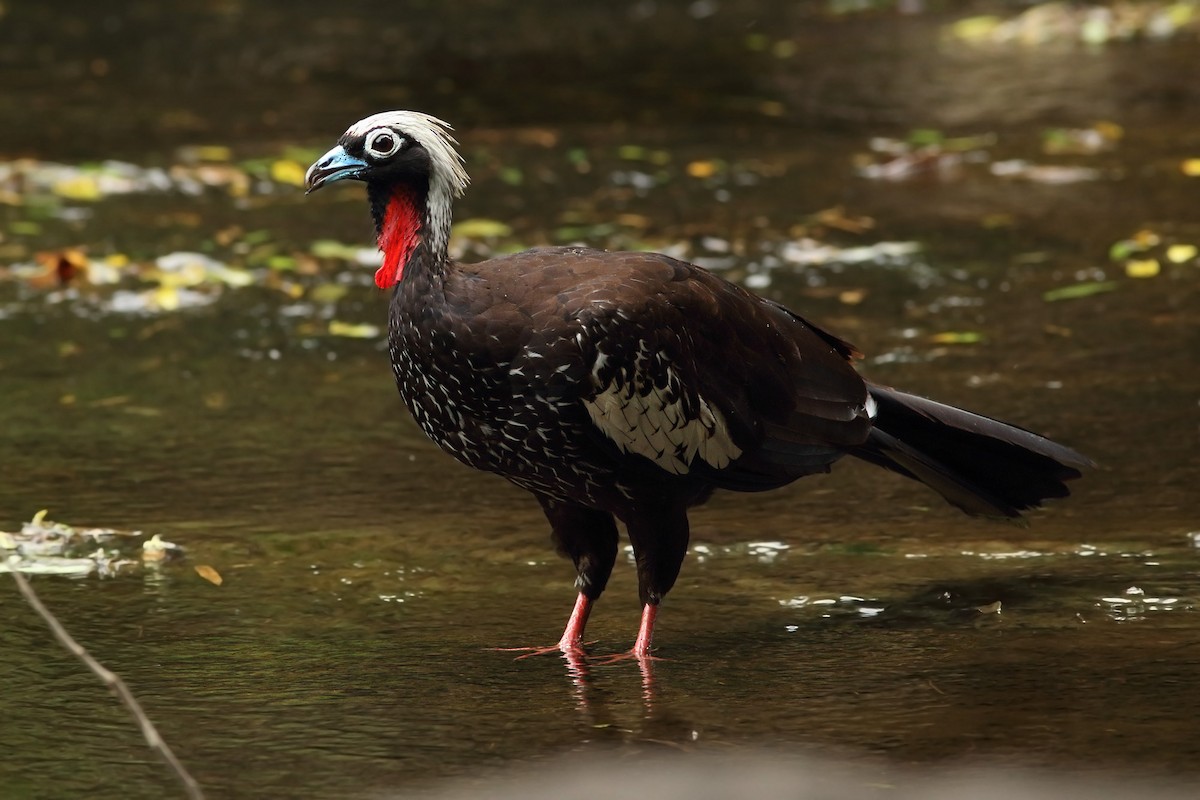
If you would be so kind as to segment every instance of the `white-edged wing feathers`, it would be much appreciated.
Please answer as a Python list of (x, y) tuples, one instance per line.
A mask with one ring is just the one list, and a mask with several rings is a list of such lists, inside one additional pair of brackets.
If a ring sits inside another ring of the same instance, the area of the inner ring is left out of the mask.
[(651, 353), (645, 342), (640, 340), (636, 357), (631, 365), (621, 369), (606, 369), (610, 357), (598, 349), (591, 375), (596, 392), (594, 397), (583, 402), (594, 424), (623, 451), (644, 456), (671, 474), (686, 474), (697, 458), (717, 469), (724, 468), (741, 454), (741, 449), (733, 442), (725, 419), (719, 408), (681, 383), (678, 373), (663, 353)]

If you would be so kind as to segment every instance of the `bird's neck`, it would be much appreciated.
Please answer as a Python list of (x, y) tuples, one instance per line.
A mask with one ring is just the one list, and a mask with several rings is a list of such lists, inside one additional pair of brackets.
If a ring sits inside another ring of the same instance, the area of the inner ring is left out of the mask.
[(420, 270), (430, 273), (429, 277), (440, 275), (448, 265), (449, 214), (431, 213), (430, 201), (438, 202), (442, 198), (432, 197), (427, 186), (414, 186), (406, 184), (393, 186), (369, 186), (368, 192), (377, 234), (378, 246), (383, 255), (383, 261), (375, 275), (376, 284), (382, 289), (388, 289), (400, 283), (406, 275)]

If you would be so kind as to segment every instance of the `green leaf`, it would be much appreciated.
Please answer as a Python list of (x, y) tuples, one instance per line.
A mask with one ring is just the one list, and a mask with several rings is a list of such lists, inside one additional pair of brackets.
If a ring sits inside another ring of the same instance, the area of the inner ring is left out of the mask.
[(1114, 291), (1120, 285), (1114, 281), (1093, 281), (1070, 285), (1047, 291), (1043, 295), (1043, 301), (1050, 302), (1087, 297), (1092, 295)]
[(523, 172), (518, 167), (508, 166), (501, 169), (498, 174), (499, 179), (503, 182), (511, 186), (519, 186), (523, 184), (524, 180)]
[(310, 246), (310, 253), (316, 258), (345, 260), (350, 261), (356, 259), (360, 247), (326, 239), (313, 241)]
[(454, 233), (464, 237), (473, 238), (497, 238), (511, 236), (512, 230), (510, 226), (500, 221), (486, 218), (475, 218), (461, 221), (454, 225)]
[(939, 344), (976, 344), (984, 341), (984, 335), (975, 331), (947, 331), (934, 334), (931, 338), (931, 342)]

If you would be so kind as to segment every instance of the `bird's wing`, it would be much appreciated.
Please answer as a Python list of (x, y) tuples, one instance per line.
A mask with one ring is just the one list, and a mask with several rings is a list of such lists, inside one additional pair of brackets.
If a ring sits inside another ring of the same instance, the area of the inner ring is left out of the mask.
[[(828, 467), (845, 449), (864, 440), (870, 427), (866, 387), (849, 363), (853, 348), (782, 308), (689, 264), (655, 254), (577, 250), (541, 254), (553, 269), (571, 269), (573, 279), (542, 275), (558, 287), (551, 302), (529, 313), (539, 329), (553, 331), (560, 344), (576, 347), (580, 358), (560, 362), (574, 386), (583, 385), (580, 401), (596, 429), (625, 453), (641, 455), (671, 474), (699, 473), (728, 488), (767, 488)], [(535, 339), (530, 348), (540, 352), (556, 344)]]

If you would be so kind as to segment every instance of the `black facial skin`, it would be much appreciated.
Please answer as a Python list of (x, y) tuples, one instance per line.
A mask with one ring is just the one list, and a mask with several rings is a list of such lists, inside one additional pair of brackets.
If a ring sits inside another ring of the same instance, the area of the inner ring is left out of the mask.
[[(359, 179), (369, 183), (376, 182), (394, 185), (398, 183), (414, 183), (419, 179), (427, 184), (432, 165), (427, 151), (412, 138), (396, 130), (393, 135), (402, 140), (401, 148), (392, 155), (379, 159), (365, 150), (366, 135), (344, 136), (338, 143), (353, 157), (362, 159), (368, 166)], [(368, 135), (376, 133), (372, 130)]]
[(423, 208), (428, 197), (429, 177), (432, 167), (428, 152), (414, 139), (398, 131), (392, 134), (403, 140), (400, 149), (390, 156), (379, 158), (367, 152), (365, 146), (367, 136), (377, 135), (374, 130), (365, 135), (344, 136), (338, 143), (348, 154), (365, 162), (369, 167), (355, 178), (366, 182), (371, 213), (377, 229), (381, 226), (386, 208), (397, 187), (405, 186), (414, 194), (414, 201), (418, 208)]

